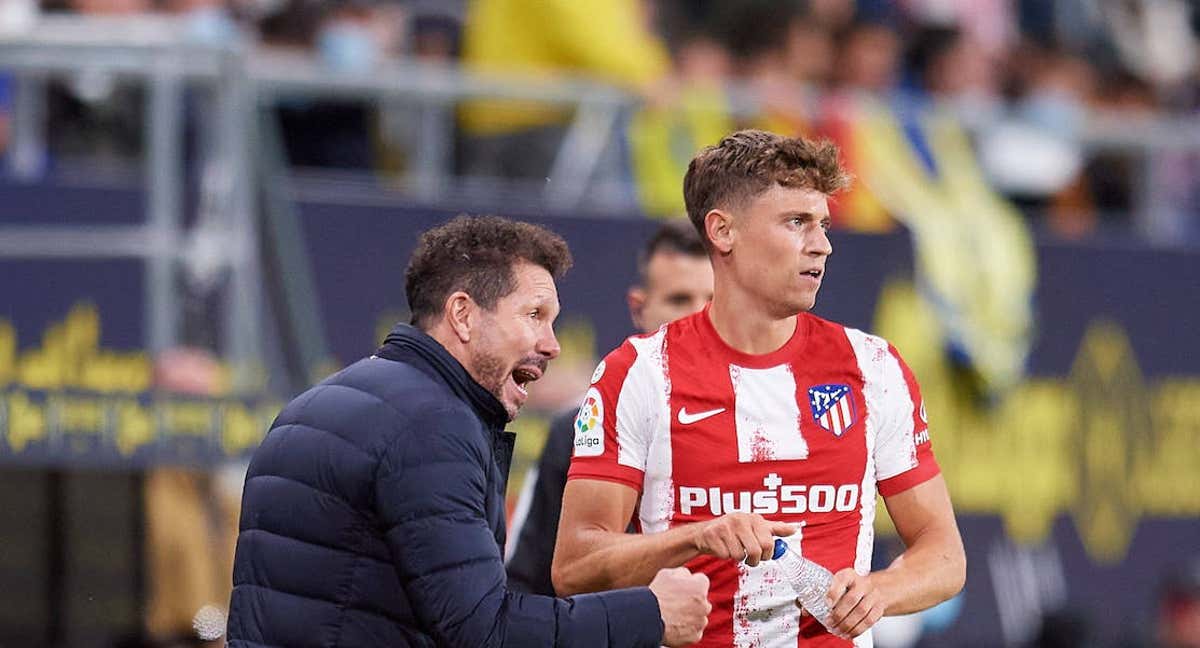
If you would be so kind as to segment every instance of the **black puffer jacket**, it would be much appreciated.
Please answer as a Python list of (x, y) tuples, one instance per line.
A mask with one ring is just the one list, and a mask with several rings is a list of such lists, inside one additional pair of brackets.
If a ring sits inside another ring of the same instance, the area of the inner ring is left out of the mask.
[(376, 355), (354, 364), (295, 399), (281, 412), (250, 464), (243, 499), (228, 635), (231, 647), (458, 646), (658, 646), (663, 633), (657, 601), (646, 587), (563, 599), (519, 594), (507, 589), (502, 561), (505, 540), (504, 497), (514, 435), (504, 432), (505, 410), (442, 346), (419, 330), (401, 324), (389, 336)]

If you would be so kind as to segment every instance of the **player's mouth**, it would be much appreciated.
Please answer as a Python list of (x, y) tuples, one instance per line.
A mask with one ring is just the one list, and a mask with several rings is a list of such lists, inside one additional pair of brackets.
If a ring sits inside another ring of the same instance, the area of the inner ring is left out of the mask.
[(811, 269), (801, 273), (802, 276), (811, 278), (818, 282), (822, 279), (823, 273), (823, 269)]

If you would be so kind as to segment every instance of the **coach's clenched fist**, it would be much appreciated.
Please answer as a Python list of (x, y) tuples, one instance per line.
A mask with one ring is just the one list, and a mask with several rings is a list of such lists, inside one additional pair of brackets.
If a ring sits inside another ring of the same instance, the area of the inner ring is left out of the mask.
[(648, 587), (657, 597), (664, 626), (663, 644), (667, 646), (683, 646), (699, 641), (707, 622), (707, 616), (712, 608), (707, 599), (709, 580), (704, 574), (692, 574), (684, 567), (660, 570)]
[(788, 523), (770, 521), (757, 514), (743, 513), (730, 513), (712, 520), (695, 524), (695, 549), (703, 554), (711, 555), (718, 558), (742, 561), (751, 566), (756, 566), (761, 560), (770, 558), (773, 551), (775, 536), (791, 536), (795, 529)]

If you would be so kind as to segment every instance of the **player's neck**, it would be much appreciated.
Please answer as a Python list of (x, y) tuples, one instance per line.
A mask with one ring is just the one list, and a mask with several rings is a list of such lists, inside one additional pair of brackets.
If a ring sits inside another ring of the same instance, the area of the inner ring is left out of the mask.
[(729, 347), (746, 354), (761, 355), (773, 352), (784, 346), (793, 337), (798, 317), (794, 315), (780, 319), (767, 312), (761, 304), (756, 304), (743, 293), (735, 291), (722, 291), (718, 286), (707, 315), (718, 335)]

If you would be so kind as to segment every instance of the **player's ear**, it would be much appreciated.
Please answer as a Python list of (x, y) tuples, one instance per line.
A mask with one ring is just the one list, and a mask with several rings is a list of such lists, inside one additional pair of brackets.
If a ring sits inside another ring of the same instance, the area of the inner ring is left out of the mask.
[(627, 303), (632, 322), (636, 330), (640, 331), (644, 330), (642, 325), (643, 319), (643, 313), (647, 298), (645, 289), (639, 286), (634, 286), (629, 289), (627, 293)]
[(714, 251), (721, 254), (727, 254), (732, 251), (733, 242), (735, 235), (732, 225), (733, 215), (716, 208), (706, 214), (704, 222), (704, 230)]

